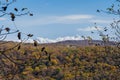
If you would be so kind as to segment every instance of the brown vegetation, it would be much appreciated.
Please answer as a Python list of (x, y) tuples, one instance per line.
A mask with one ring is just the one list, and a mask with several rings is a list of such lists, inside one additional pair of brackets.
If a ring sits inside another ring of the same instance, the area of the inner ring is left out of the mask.
[[(120, 53), (118, 48), (108, 46), (106, 51), (104, 47), (97, 46), (79, 47), (78, 46), (74, 48), (73, 48), (61, 45), (38, 45), (35, 47), (34, 47), (30, 44), (24, 44), (23, 47), (22, 46), (20, 50), (15, 49), (4, 53), (5, 54), (11, 59), (15, 61), (13, 62), (9, 60), (9, 59), (2, 55), (0, 55), (0, 64), (1, 62), (0, 69), (0, 75), (2, 80), (46, 80), (119, 80), (120, 78)], [(10, 47), (14, 44), (13, 43), (9, 43), (9, 44), (4, 46), (4, 48)]]

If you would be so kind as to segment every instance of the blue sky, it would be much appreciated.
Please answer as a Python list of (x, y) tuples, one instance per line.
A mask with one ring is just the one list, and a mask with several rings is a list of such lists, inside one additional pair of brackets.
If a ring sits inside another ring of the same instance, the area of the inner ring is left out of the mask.
[[(51, 41), (73, 39), (81, 39), (80, 35), (81, 36), (83, 35), (87, 36), (91, 36), (95, 39), (99, 39), (97, 34), (91, 34), (91, 31), (95, 31), (94, 24), (96, 22), (98, 26), (99, 26), (101, 30), (106, 26), (109, 27), (109, 25), (112, 21), (112, 19), (118, 17), (116, 16), (110, 15), (103, 13), (97, 13), (96, 11), (97, 9), (101, 9), (105, 10), (108, 7), (113, 3), (116, 1), (114, 0), (18, 0), (13, 6), (20, 8), (21, 7), (26, 7), (35, 15), (32, 17), (27, 16), (17, 17), (15, 22), (18, 28), (23, 32), (28, 33), (33, 33), (37, 39), (38, 38), (42, 41), (40, 42)], [(10, 22), (8, 17), (2, 17), (4, 18), (0, 18), (0, 19), (2, 22), (0, 23), (6, 23), (6, 20), (8, 24), (5, 25), (13, 25), (12, 22)], [(11, 38), (13, 39), (13, 35)]]

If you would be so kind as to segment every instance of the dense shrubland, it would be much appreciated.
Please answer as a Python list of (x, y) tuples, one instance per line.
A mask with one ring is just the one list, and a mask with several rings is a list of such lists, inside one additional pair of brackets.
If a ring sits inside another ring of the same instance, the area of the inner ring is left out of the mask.
[[(69, 47), (61, 45), (38, 45), (37, 48), (34, 47), (30, 44), (26, 44), (20, 49), (22, 50), (17, 50), (17, 48), (9, 52), (9, 51), (5, 53), (8, 57), (12, 58), (13, 62), (8, 59), (4, 58), (5, 57), (1, 55), (0, 61), (1, 65), (0, 69), (1, 73), (1, 75), (0, 73), (2, 79), (10, 79), (14, 76), (13, 80), (19, 79), (20, 80), (119, 80), (120, 78), (120, 54), (119, 49), (114, 46), (108, 47), (106, 47), (110, 50), (106, 51), (104, 47), (100, 46), (92, 46), (80, 47), (78, 46), (74, 48)], [(17, 66), (13, 63), (16, 63), (20, 66)], [(13, 43), (9, 44), (12, 45), (12, 44)]]

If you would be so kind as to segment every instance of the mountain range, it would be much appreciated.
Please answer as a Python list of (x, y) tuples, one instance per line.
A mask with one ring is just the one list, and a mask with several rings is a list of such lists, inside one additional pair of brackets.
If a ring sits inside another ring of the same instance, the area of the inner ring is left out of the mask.
[(85, 46), (96, 45), (97, 46), (98, 45), (100, 46), (109, 45), (113, 46), (117, 43), (113, 41), (105, 42), (101, 41), (103, 40), (94, 40), (90, 41), (86, 40), (64, 40), (66, 41), (61, 41), (54, 43), (43, 43), (46, 44), (50, 44), (61, 45), (65, 45), (78, 46)]

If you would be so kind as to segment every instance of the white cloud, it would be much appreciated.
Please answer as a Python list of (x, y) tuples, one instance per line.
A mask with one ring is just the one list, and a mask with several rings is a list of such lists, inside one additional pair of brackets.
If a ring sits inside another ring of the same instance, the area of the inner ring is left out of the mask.
[(58, 19), (67, 20), (75, 20), (86, 19), (90, 19), (94, 17), (91, 15), (83, 15), (79, 14), (77, 15), (70, 15), (58, 17)]
[(99, 30), (103, 30), (103, 28), (101, 26), (97, 27), (97, 29), (93, 26), (94, 27), (90, 27), (80, 28), (76, 30), (79, 31), (96, 31), (98, 28)]
[(113, 22), (112, 20), (103, 20), (97, 19), (95, 20), (90, 20), (90, 22), (97, 23), (103, 23), (107, 24)]
[[(23, 24), (24, 23), (28, 25), (41, 25), (50, 24), (59, 23), (70, 24), (83, 22), (82, 23), (84, 22), (89, 23), (87, 22), (100, 23), (110, 23), (114, 20), (108, 20), (96, 19), (92, 19), (96, 17), (92, 15), (82, 14), (72, 14), (74, 15), (70, 15), (58, 16), (45, 16), (41, 17), (40, 15), (40, 18), (29, 18), (24, 21), (22, 20), (18, 20), (17, 24), (18, 23), (22, 24), (21, 23)], [(1, 22), (3, 20), (6, 20), (6, 18), (0, 18)]]
[(78, 14), (80, 15), (73, 15), (59, 16), (54, 17), (56, 18), (55, 21), (55, 23), (70, 24), (83, 23), (84, 22), (88, 20), (88, 19), (92, 19), (94, 17), (91, 15), (84, 15)]
[(59, 24), (57, 23), (64, 24), (71, 24), (82, 23), (88, 20), (89, 19), (91, 19), (95, 16), (89, 15), (75, 14), (74, 15), (70, 15), (60, 16), (43, 16), (39, 18), (34, 18), (36, 19), (32, 18), (34, 19), (29, 19), (24, 21), (22, 20), (18, 20), (17, 24), (24, 24), (26, 26), (35, 26), (42, 25), (55, 24)]
[(84, 24), (87, 23), (87, 24), (90, 23), (92, 24), (93, 23), (107, 24), (112, 22), (112, 20), (107, 19), (103, 20), (98, 18), (100, 17), (96, 17), (95, 15), (83, 14), (73, 14), (69, 15), (57, 16), (39, 16), (31, 18), (28, 18), (28, 17), (23, 20), (17, 20), (16, 18), (16, 21), (17, 25), (21, 25), (29, 27), (34, 26), (48, 25), (51, 24), (83, 24), (84, 22)]
[(6, 18), (0, 18), (0, 21), (6, 20)]

